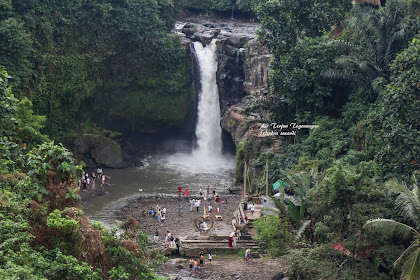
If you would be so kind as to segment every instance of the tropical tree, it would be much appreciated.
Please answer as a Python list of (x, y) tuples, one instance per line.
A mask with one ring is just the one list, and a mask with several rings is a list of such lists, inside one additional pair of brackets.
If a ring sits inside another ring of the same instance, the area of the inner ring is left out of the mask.
[(400, 222), (390, 219), (377, 219), (369, 220), (364, 226), (364, 228), (386, 233), (406, 240), (410, 237), (412, 241), (411, 244), (394, 263), (394, 266), (402, 265), (402, 270), (401, 279), (411, 280), (420, 279), (420, 195), (416, 178), (413, 175), (413, 185), (411, 190), (404, 182), (399, 182), (395, 180), (390, 181), (385, 185), (399, 193), (396, 199), (396, 204), (401, 213), (402, 217), (407, 223)]
[(283, 54), (288, 51), (291, 47), (295, 46), (299, 39), (305, 36), (310, 37), (318, 36), (322, 35), (324, 31), (329, 31), (330, 28), (342, 21), (345, 17), (345, 12), (349, 10), (352, 5), (350, 0), (339, 0), (341, 1), (323, 0), (270, 0), (266, 1), (255, 1), (258, 3), (255, 7), (256, 14), (261, 23), (261, 27), (259, 34), (264, 44), (268, 46), (275, 55)]
[(381, 116), (383, 123), (380, 135), (384, 138), (385, 144), (383, 150), (379, 153), (378, 158), (387, 173), (395, 175), (403, 175), (408, 178), (411, 173), (420, 168), (420, 145), (418, 139), (420, 139), (420, 118), (418, 113), (420, 109), (420, 61), (419, 57), (420, 47), (420, 34), (413, 39), (408, 48), (399, 53), (391, 65), (391, 81), (379, 97), (380, 102)]
[(306, 194), (310, 188), (314, 187), (315, 181), (318, 180), (319, 176), (313, 169), (310, 172), (306, 171), (304, 172), (294, 173), (290, 175), (287, 175), (287, 182), (291, 184), (290, 187), (293, 193), (299, 197), (289, 196), (285, 197), (284, 190), (284, 186), (280, 186), (280, 199), (272, 198), (273, 205), (277, 208), (278, 215), (286, 215), (290, 223), (296, 230), (296, 238), (299, 239), (311, 223), (311, 221), (308, 217), (307, 210), (307, 199)]
[[(289, 106), (289, 109), (295, 113), (295, 121), (303, 123), (308, 123), (313, 121), (316, 116), (332, 115), (338, 111), (346, 98), (346, 91), (334, 80), (328, 77), (323, 76), (322, 73), (328, 69), (333, 68), (335, 64), (335, 60), (344, 53), (341, 49), (325, 36), (313, 38), (306, 37), (296, 42), (294, 46), (290, 48), (288, 52), (274, 57), (271, 63), (270, 78), (270, 82), (272, 86), (272, 93), (284, 99)], [(281, 111), (275, 113), (281, 115)]]
[(395, 58), (397, 53), (407, 46), (408, 42), (416, 33), (419, 27), (418, 20), (410, 18), (409, 10), (406, 4), (400, 1), (390, 1), (385, 7), (378, 9), (371, 7), (356, 5), (352, 11), (353, 15), (347, 19), (346, 26), (349, 37), (346, 41), (339, 40), (335, 42), (346, 54), (337, 59), (336, 62), (338, 69), (330, 69), (324, 72), (324, 76), (344, 80), (353, 84), (360, 95), (363, 95), (363, 99), (367, 101), (372, 102), (376, 100), (377, 94), (390, 79), (390, 70), (389, 65)]

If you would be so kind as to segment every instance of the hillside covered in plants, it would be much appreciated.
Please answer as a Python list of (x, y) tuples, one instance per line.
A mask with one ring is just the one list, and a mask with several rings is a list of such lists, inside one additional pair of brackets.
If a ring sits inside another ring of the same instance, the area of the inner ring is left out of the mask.
[[(354, 5), (349, 1), (272, 1), (256, 1), (251, 7), (260, 22), (260, 41), (274, 54), (270, 67), (270, 93), (266, 96), (249, 96), (235, 108), (247, 119), (243, 124), (227, 123), (228, 130), (236, 132), (244, 127), (257, 132), (264, 128), (279, 135), (238, 139), (237, 151), (236, 182), (243, 185), (245, 163), (251, 171), (247, 181), (252, 193), (265, 193), (265, 167), (267, 162), (270, 185), (279, 180), (287, 187), (279, 189), (280, 199), (274, 201), (278, 210), (277, 216), (260, 220), (257, 226), (262, 243), (275, 255), (284, 255), (285, 263), (290, 265), (293, 279), (399, 279), (419, 279), (418, 218), (420, 214), (418, 191), (420, 143), (420, 63), (419, 59), (420, 35), (419, 1), (387, 1), (383, 4), (366, 1)], [(282, 129), (274, 127), (280, 124), (290, 125), (282, 130), (292, 132), (291, 136), (279, 136)], [(291, 124), (313, 126), (309, 129), (292, 128)], [(289, 198), (298, 196), (298, 202)]]
[[(274, 128), (272, 124), (289, 124), (312, 125), (314, 129), (297, 129), (293, 136), (244, 137), (236, 140), (236, 185), (242, 185), (247, 176), (250, 193), (265, 193), (265, 167), (267, 162), (270, 185), (281, 179), (286, 184), (279, 189), (279, 199), (273, 199), (277, 212), (262, 218), (255, 223), (260, 243), (272, 256), (279, 256), (294, 279), (420, 279), (420, 202), (418, 184), (420, 176), (420, 4), (418, 0), (360, 1), (255, 0), (218, 0), (202, 1), (188, 0), (48, 1), (0, 0), (0, 279), (157, 279), (153, 271), (163, 260), (158, 253), (145, 249), (149, 238), (140, 231), (137, 221), (128, 218), (121, 226), (121, 234), (90, 221), (83, 213), (76, 179), (84, 172), (69, 149), (51, 140), (72, 139), (89, 126), (89, 133), (114, 139), (145, 131), (157, 131), (182, 127), (196, 99), (191, 86), (191, 61), (178, 36), (170, 33), (180, 16), (203, 14), (216, 17), (239, 15), (243, 20), (260, 22), (259, 43), (271, 53), (268, 94), (263, 96), (247, 96), (236, 106), (245, 120), (241, 127), (245, 133), (261, 126)], [(230, 130), (235, 132), (240, 126), (225, 115)], [(242, 174), (246, 163), (251, 174)], [(288, 198), (299, 197), (299, 203)]]

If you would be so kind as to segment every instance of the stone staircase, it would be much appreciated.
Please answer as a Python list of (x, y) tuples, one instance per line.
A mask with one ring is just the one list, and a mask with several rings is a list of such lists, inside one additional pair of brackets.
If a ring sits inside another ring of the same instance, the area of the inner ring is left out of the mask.
[(210, 251), (211, 252), (228, 252), (244, 250), (250, 248), (253, 250), (259, 249), (259, 246), (252, 240), (238, 240), (235, 247), (229, 247), (229, 242), (227, 238), (223, 240), (180, 240), (179, 252), (180, 256), (195, 257), (202, 251), (205, 253)]
[[(237, 240), (235, 247), (229, 247), (229, 230), (221, 234), (211, 234), (205, 238), (195, 239), (179, 239), (177, 248), (169, 248), (163, 244), (154, 247), (158, 247), (162, 254), (168, 255), (178, 253), (182, 256), (191, 257), (197, 257), (201, 251), (205, 253), (210, 252), (219, 252), (226, 251), (233, 252), (243, 250), (250, 248), (254, 252), (260, 248), (254, 239), (258, 234), (254, 228), (254, 221), (262, 215), (262, 205), (258, 204), (255, 204), (255, 210), (252, 214), (250, 210), (244, 210), (241, 202), (235, 213), (234, 218), (232, 221), (232, 233), (238, 229), (240, 230), (242, 235), (240, 240)], [(248, 222), (239, 224), (239, 219), (244, 221), (246, 215)]]

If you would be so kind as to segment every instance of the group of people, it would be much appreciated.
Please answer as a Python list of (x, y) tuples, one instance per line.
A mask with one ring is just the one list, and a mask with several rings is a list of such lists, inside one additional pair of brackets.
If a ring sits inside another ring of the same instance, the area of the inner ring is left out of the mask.
[(103, 171), (101, 168), (97, 168), (93, 171), (92, 171), (90, 177), (88, 173), (86, 173), (78, 183), (78, 187), (84, 191), (88, 189), (95, 189), (95, 185), (97, 178), (100, 183), (100, 186), (103, 187), (105, 183), (106, 177), (103, 173)]
[(246, 201), (242, 204), (244, 204), (244, 209), (245, 211), (249, 209), (250, 210), (252, 215), (254, 214), (255, 210), (255, 204), (253, 203), (249, 205), (248, 206), (248, 202)]
[(230, 248), (235, 247), (236, 247), (236, 244), (237, 240), (240, 240), (242, 234), (241, 233), (239, 229), (238, 229), (234, 232), (232, 232), (229, 236), (229, 246)]
[[(193, 198), (189, 199), (189, 210), (192, 211), (195, 209), (197, 213), (200, 212), (200, 208), (203, 203), (204, 203), (204, 207), (208, 208), (207, 209), (209, 215), (213, 213), (213, 207), (212, 203), (213, 199), (216, 204), (215, 214), (219, 216), (220, 210), (219, 205), (220, 201), (220, 197), (219, 196), (216, 192), (216, 187), (213, 187), (212, 191), (211, 189), (210, 191), (210, 186), (207, 186), (206, 192), (204, 192), (202, 187), (201, 186), (199, 192), (199, 196), (198, 200)], [(178, 194), (179, 198), (181, 198), (182, 188), (182, 186), (178, 186)], [(187, 186), (184, 194), (187, 199), (188, 199), (189, 195), (189, 190)], [(182, 206), (183, 205), (179, 204), (179, 215), (181, 215), (181, 212)], [(227, 201), (222, 201), (222, 203), (227, 203)], [(206, 209), (202, 209), (205, 211), (206, 213)], [(206, 206), (206, 204), (208, 204), (207, 207)]]
[[(174, 234), (169, 231), (167, 231), (165, 235), (164, 242), (171, 248), (172, 248), (176, 247), (175, 238)], [(160, 233), (158, 229), (156, 227), (155, 233), (153, 237), (154, 242), (158, 243), (160, 239)]]
[[(161, 226), (163, 226), (164, 222), (165, 222), (166, 218), (167, 209), (165, 207), (161, 209), (159, 205), (157, 203), (155, 207), (156, 208), (151, 208), (149, 211), (149, 216), (153, 217), (154, 219), (157, 215), (157, 223)], [(145, 216), (145, 210), (143, 210), (143, 216)]]
[[(200, 274), (202, 269), (204, 265), (204, 253), (202, 250), (199, 254), (199, 258), (195, 259), (190, 258), (189, 261), (189, 268), (190, 272), (192, 272), (194, 276), (198, 273)], [(212, 255), (210, 251), (208, 253), (208, 260), (210, 265), (211, 265), (212, 259)]]
[[(211, 191), (210, 188), (210, 186), (207, 186), (206, 191), (207, 192), (204, 192), (202, 187), (200, 187), (199, 196), (205, 200), (206, 200), (207, 198), (210, 203), (213, 198), (218, 201), (215, 202), (217, 203), (219, 202), (218, 196), (216, 192), (216, 187), (214, 186)], [(190, 191), (188, 188), (188, 186), (186, 186), (184, 194), (185, 197), (188, 201), (188, 199), (190, 195)], [(180, 199), (183, 191), (183, 190), (182, 186), (178, 186), (178, 196)]]

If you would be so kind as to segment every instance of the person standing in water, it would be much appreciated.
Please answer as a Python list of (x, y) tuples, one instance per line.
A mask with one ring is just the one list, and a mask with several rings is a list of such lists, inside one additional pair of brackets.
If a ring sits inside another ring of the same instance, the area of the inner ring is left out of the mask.
[(182, 186), (178, 186), (178, 197), (181, 198), (182, 188)]
[(187, 199), (188, 199), (189, 194), (189, 190), (187, 186), (184, 194)]

